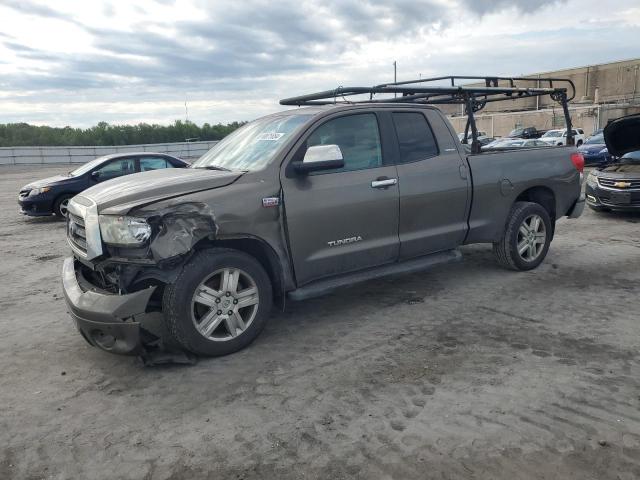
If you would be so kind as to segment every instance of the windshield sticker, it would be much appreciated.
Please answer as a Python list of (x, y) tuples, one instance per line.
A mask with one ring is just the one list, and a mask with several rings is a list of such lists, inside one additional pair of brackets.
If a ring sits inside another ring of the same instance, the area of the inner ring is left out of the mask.
[(264, 133), (260, 134), (257, 138), (257, 141), (276, 141), (278, 140), (286, 134), (282, 133), (270, 132), (272, 133)]

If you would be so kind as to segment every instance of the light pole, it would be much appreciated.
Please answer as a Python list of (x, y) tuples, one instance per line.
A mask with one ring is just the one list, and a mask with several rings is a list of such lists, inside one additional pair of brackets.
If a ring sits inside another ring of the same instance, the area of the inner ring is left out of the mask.
[[(394, 83), (397, 83), (397, 62), (395, 61), (393, 62), (394, 72)], [(397, 93), (394, 93), (394, 98), (398, 97), (397, 96)]]

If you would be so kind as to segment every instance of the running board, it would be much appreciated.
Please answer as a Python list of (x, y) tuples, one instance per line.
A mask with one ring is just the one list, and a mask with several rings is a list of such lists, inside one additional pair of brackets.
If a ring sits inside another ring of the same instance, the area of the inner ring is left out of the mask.
[(438, 265), (462, 261), (462, 254), (458, 249), (453, 249), (408, 260), (398, 263), (388, 264), (327, 279), (318, 280), (307, 285), (292, 291), (287, 294), (290, 299), (296, 301), (303, 300), (323, 295), (337, 288), (354, 284), (394, 274), (400, 274), (411, 273), (425, 270)]

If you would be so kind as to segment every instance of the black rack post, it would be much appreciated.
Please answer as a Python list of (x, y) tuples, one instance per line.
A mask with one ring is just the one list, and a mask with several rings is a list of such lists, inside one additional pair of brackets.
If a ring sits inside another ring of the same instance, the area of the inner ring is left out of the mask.
[(468, 124), (471, 128), (472, 137), (471, 148), (471, 152), (474, 154), (480, 153), (481, 149), (480, 141), (479, 143), (478, 138), (478, 134), (474, 114), (475, 98), (473, 94), (466, 94), (465, 96), (467, 120)]
[(563, 92), (560, 96), (560, 101), (563, 109), (567, 131), (567, 138), (566, 145), (571, 146), (575, 145), (575, 138), (573, 134), (572, 122), (568, 106), (567, 95)]

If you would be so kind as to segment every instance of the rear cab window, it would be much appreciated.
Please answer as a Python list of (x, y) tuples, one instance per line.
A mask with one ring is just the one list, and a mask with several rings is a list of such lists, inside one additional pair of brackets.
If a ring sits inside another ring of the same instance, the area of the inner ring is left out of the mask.
[(426, 159), (439, 155), (438, 147), (432, 130), (427, 120), (423, 114), (418, 112), (394, 112), (392, 115), (394, 123), (400, 151), (400, 163), (409, 163)]

